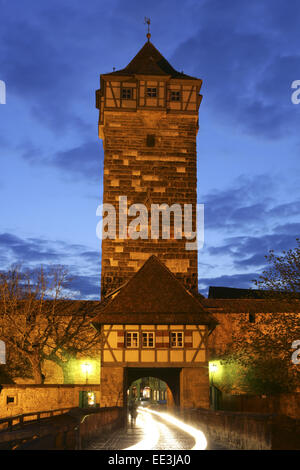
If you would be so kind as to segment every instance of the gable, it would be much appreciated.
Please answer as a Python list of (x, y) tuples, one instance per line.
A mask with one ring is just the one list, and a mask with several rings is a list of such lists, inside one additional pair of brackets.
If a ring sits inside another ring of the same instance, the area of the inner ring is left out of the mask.
[(176, 323), (180, 322), (189, 323), (211, 323), (213, 319), (211, 315), (207, 314), (198, 299), (193, 296), (157, 257), (152, 255), (144, 264), (133, 276), (113, 297), (103, 308), (99, 316), (95, 319), (94, 323), (101, 323), (109, 321), (112, 322), (149, 322), (153, 323), (157, 321), (161, 323), (176, 321)]

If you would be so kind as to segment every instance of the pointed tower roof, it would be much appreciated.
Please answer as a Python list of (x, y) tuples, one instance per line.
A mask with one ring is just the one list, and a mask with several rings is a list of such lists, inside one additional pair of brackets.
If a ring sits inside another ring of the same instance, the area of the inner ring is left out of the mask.
[(211, 314), (207, 313), (200, 303), (182, 284), (174, 275), (154, 254), (144, 264), (133, 276), (129, 281), (120, 288), (116, 294), (112, 296), (109, 302), (104, 302), (103, 307), (99, 315), (93, 320), (93, 324), (149, 324), (209, 324), (214, 325), (216, 321)]
[(125, 68), (105, 75), (119, 76), (140, 74), (143, 75), (156, 75), (169, 76), (172, 78), (184, 79), (188, 79), (199, 80), (196, 78), (177, 71), (170, 64), (155, 47), (150, 41), (147, 41), (137, 54)]

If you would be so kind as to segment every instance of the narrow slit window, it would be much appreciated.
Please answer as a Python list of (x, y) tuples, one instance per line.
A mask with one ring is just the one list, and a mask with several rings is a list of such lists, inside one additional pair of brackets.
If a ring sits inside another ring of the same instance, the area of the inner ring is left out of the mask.
[(155, 135), (150, 134), (152, 135), (147, 135), (147, 142), (146, 142), (148, 147), (154, 147), (155, 145)]
[(255, 313), (249, 313), (249, 317), (247, 318), (249, 318), (249, 322), (251, 323), (255, 323), (256, 319), (255, 317)]

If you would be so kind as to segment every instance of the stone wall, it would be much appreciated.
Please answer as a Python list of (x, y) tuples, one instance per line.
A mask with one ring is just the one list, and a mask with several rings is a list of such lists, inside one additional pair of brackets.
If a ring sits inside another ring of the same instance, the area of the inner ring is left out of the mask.
[(245, 413), (222, 411), (217, 412), (210, 410), (185, 410), (177, 413), (187, 422), (203, 431), (206, 436), (207, 440), (217, 442), (233, 449), (256, 450), (300, 450), (300, 421), (279, 415), (252, 413)]
[(102, 433), (106, 433), (111, 431), (117, 427), (119, 428), (124, 426), (126, 422), (127, 415), (125, 410), (120, 407), (113, 407), (109, 408), (103, 408), (95, 413), (87, 414), (81, 418), (80, 425), (80, 447), (84, 448), (86, 444), (89, 440), (95, 436), (99, 436)]
[(125, 394), (124, 385), (124, 367), (107, 367), (103, 366), (101, 369), (101, 385), (100, 389), (101, 391), (101, 395), (100, 399), (101, 407), (123, 406), (124, 402), (124, 392)]
[[(127, 205), (141, 203), (146, 205), (149, 215), (151, 204), (181, 204), (193, 204), (193, 210), (191, 231), (196, 229), (195, 223), (197, 195), (196, 197), (196, 150), (197, 116), (180, 114), (170, 114), (158, 111), (116, 112), (106, 111), (104, 130), (104, 191), (103, 202), (112, 204), (116, 209), (117, 230), (119, 218), (119, 196), (127, 196)], [(171, 239), (162, 239), (161, 232), (158, 240), (151, 239), (151, 232), (148, 233), (148, 239), (126, 240), (122, 237), (113, 240), (105, 239), (102, 243), (102, 294), (106, 294), (126, 281), (137, 271), (153, 253), (177, 276), (183, 281), (188, 289), (197, 289), (197, 250), (185, 250), (186, 239), (174, 239), (172, 232), (173, 221), (171, 216)], [(155, 147), (147, 147), (147, 134), (155, 135)], [(139, 215), (128, 217), (128, 224)]]
[(78, 450), (83, 449), (88, 441), (95, 436), (99, 437), (123, 426), (125, 421), (124, 409), (115, 407), (90, 410), (75, 409), (62, 415), (54, 417), (44, 421), (28, 424), (24, 427), (19, 427), (15, 430), (2, 432), (0, 434), (0, 450), (9, 450), (13, 449), (22, 450)]
[(225, 410), (245, 412), (274, 413), (291, 417), (291, 418), (300, 419), (300, 393), (290, 393), (274, 395), (232, 395), (222, 393), (221, 409), (225, 411)]
[(0, 418), (3, 418), (20, 414), (31, 413), (37, 411), (42, 411), (78, 407), (79, 405), (79, 392), (84, 390), (96, 392), (96, 403), (100, 404), (100, 388), (99, 384), (83, 385), (38, 385), (26, 384), (22, 385), (2, 385), (2, 389), (0, 393)]
[(208, 369), (203, 367), (190, 367), (183, 367), (180, 373), (180, 405), (182, 409), (191, 408), (209, 408), (209, 384)]

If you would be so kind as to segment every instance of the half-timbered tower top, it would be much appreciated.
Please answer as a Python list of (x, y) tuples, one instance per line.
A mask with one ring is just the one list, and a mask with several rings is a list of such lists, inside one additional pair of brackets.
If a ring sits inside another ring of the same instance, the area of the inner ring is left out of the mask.
[[(202, 84), (202, 80), (175, 70), (173, 67), (163, 56), (150, 41), (147, 41), (136, 55), (125, 68), (100, 75), (100, 88), (96, 92), (96, 107), (100, 110), (99, 117), (99, 134), (100, 138), (104, 137), (102, 127), (105, 111), (115, 110), (136, 111), (139, 109), (148, 109), (162, 111), (192, 114), (198, 114), (199, 107), (203, 96), (199, 94)], [(155, 92), (148, 91), (152, 88)]]

